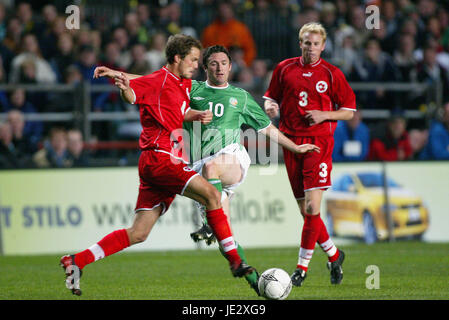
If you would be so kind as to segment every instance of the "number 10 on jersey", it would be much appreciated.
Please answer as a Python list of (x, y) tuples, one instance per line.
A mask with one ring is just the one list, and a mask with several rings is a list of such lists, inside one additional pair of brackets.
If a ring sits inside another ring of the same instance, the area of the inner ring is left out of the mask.
[(213, 114), (213, 115), (217, 117), (221, 117), (223, 115), (224, 111), (224, 105), (220, 103), (214, 104), (213, 102), (209, 102), (209, 109)]

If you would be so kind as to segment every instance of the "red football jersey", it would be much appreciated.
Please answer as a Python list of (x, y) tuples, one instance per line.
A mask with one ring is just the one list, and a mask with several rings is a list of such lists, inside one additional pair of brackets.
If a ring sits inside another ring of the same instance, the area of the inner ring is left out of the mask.
[(316, 125), (310, 125), (305, 117), (307, 110), (334, 111), (338, 109), (345, 109), (356, 110), (355, 95), (341, 70), (322, 59), (313, 64), (304, 64), (301, 56), (282, 61), (278, 64), (273, 73), (269, 87), (264, 95), (264, 98), (273, 100), (278, 103), (280, 110), (280, 120), (279, 129), (283, 132), (293, 136), (318, 136), (333, 135), (338, 121), (325, 121)]
[(191, 80), (179, 77), (172, 73), (165, 67), (148, 75), (130, 80), (130, 87), (134, 91), (135, 97), (134, 103), (139, 105), (140, 115), (140, 121), (143, 128), (139, 141), (139, 145), (142, 150), (149, 149), (156, 149), (171, 152), (173, 144), (180, 135), (179, 131), (175, 136), (171, 138), (171, 133), (176, 132), (176, 129), (182, 129), (182, 124), (186, 113), (189, 109), (191, 85)]

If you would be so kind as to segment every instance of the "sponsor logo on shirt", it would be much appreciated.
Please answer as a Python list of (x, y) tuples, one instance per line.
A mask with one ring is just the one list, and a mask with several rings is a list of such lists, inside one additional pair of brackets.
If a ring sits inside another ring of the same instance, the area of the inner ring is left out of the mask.
[(307, 72), (309, 73), (303, 73), (302, 75), (305, 77), (311, 77), (313, 73), (311, 72)]

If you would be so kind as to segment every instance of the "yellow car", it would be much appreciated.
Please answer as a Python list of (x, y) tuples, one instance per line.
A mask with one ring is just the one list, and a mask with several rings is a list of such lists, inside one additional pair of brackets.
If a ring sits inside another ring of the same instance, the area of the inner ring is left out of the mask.
[[(384, 189), (383, 184), (383, 177), (381, 173), (365, 172), (366, 173), (345, 174), (336, 179), (332, 187), (326, 194), (327, 216), (327, 225), (329, 233), (338, 236), (362, 238), (368, 243), (372, 243), (378, 240), (388, 239), (388, 223)], [(393, 234), (395, 238), (408, 237), (420, 239), (429, 226), (429, 214), (421, 199), (410, 191), (400, 186), (392, 180), (388, 179), (388, 205), (393, 224)]]

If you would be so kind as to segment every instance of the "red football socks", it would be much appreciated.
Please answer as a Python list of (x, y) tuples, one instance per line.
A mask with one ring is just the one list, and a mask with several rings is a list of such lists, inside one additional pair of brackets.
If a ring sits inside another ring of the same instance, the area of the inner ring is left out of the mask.
[(75, 262), (77, 266), (81, 269), (86, 265), (127, 248), (130, 244), (126, 229), (120, 229), (122, 230), (117, 230), (109, 234), (102, 239), (97, 243), (93, 245), (89, 248), (79, 253), (75, 254)]
[(309, 263), (312, 257), (316, 243), (318, 243), (323, 250), (328, 256), (329, 262), (334, 262), (339, 257), (339, 252), (333, 242), (330, 238), (325, 225), (319, 214), (315, 215), (305, 215), (300, 247), (297, 268), (307, 271)]
[(240, 264), (241, 260), (240, 256), (239, 256), (227, 218), (221, 207), (220, 209), (210, 210), (206, 211), (208, 223), (212, 229), (228, 260), (232, 266)]

